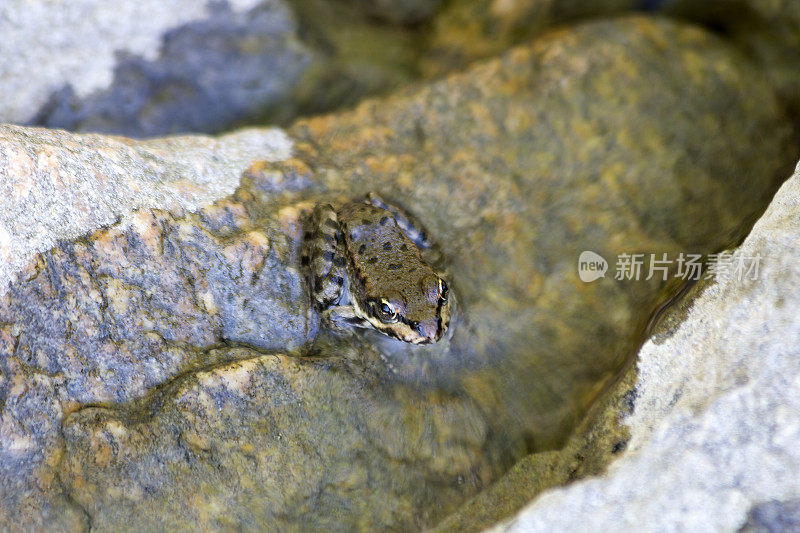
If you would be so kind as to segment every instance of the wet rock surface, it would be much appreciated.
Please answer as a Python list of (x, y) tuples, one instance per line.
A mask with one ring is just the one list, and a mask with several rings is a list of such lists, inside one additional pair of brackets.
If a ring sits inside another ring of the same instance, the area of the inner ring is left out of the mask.
[(438, 524), (431, 531), (441, 533), (453, 531), (474, 532), (483, 531), (512, 517), (542, 493), (548, 490), (571, 483), (586, 477), (599, 475), (626, 450), (630, 436), (627, 427), (621, 424), (621, 418), (630, 414), (636, 394), (635, 388), (637, 375), (635, 366), (630, 365), (589, 410), (586, 416), (562, 448), (550, 451), (533, 453), (521, 459), (498, 480), (475, 496)]
[(776, 195), (743, 244), (732, 254), (732, 265), (759, 257), (757, 273), (738, 277), (733, 270), (713, 281), (702, 281), (669, 315), (662, 329), (644, 344), (639, 354), (635, 397), (632, 410), (624, 416), (630, 434), (627, 449), (606, 474), (545, 493), (498, 531), (570, 531), (589, 523), (598, 529), (634, 527), (647, 530), (784, 531), (797, 527), (797, 502), (800, 495), (800, 454), (795, 443), (800, 436), (800, 369), (797, 354), (800, 335), (797, 244), (800, 233), (797, 212), (800, 207), (800, 167)]
[[(597, 23), (557, 34), (458, 76), (454, 76), (391, 102), (366, 102), (351, 113), (300, 122), (289, 131), (297, 141), (296, 157), (306, 162), (329, 193), (354, 195), (374, 189), (412, 209), (425, 223), (451, 261), (452, 285), (462, 312), (451, 345), (443, 355), (436, 347), (395, 355), (391, 361), (404, 373), (456, 379), (482, 400), (485, 408), (529, 428), (528, 438), (539, 448), (558, 442), (597, 392), (597, 382), (613, 376), (632, 340), (635, 318), (659, 290), (657, 281), (584, 283), (576, 277), (577, 256), (586, 249), (610, 258), (637, 250), (659, 250), (672, 255), (688, 249), (707, 252), (740, 225), (743, 212), (751, 211), (771, 186), (731, 153), (756, 155), (757, 140), (727, 136), (727, 124), (739, 124), (754, 133), (760, 112), (781, 141), (758, 149), (773, 151), (762, 167), (774, 176), (788, 159), (788, 130), (770, 90), (738, 55), (704, 32), (663, 21), (634, 18), (618, 22)], [(757, 83), (758, 98), (743, 97), (754, 89)], [(773, 101), (771, 112), (761, 105)]]
[[(351, 112), (298, 122), (287, 132), (295, 141), (293, 158), (253, 164), (234, 194), (196, 212), (182, 205), (137, 212), (109, 228), (62, 243), (28, 263), (0, 302), (0, 392), (4, 525), (49, 525), (74, 528), (87, 523), (110, 530), (153, 515), (154, 525), (193, 522), (212, 528), (416, 528), (432, 525), (493, 480), (527, 451), (558, 445), (619, 369), (634, 340), (636, 316), (659, 293), (659, 281), (581, 283), (576, 274), (577, 254), (589, 248), (607, 257), (638, 250), (706, 251), (720, 244), (774, 184), (789, 153), (790, 131), (770, 90), (753, 69), (721, 41), (700, 30), (660, 20), (633, 18), (590, 24), (560, 33), (460, 74), (386, 100), (366, 102)], [(424, 221), (448, 265), (459, 313), (451, 339), (420, 349), (380, 341), (377, 337), (335, 338), (327, 336), (308, 312), (297, 256), (302, 212), (318, 199), (351, 198), (371, 189), (403, 205)], [(19, 143), (36, 143), (36, 130), (22, 130)], [(92, 140), (76, 136), (69, 141), (81, 145)]]
[[(331, 530), (371, 530), (398, 527), (418, 527), (430, 521), (440, 505), (464, 496), (465, 487), (494, 474), (487, 450), (488, 428), (476, 406), (453, 396), (429, 390), (413, 392), (382, 383), (376, 375), (353, 374), (337, 364), (271, 355), (215, 367), (180, 380), (160, 397), (140, 402), (142, 411), (85, 408), (65, 420), (65, 483), (75, 489), (73, 498), (92, 518), (92, 528), (113, 529), (132, 522), (145, 529), (179, 529), (188, 522), (214, 528), (289, 530), (315, 528)], [(251, 356), (252, 352), (226, 353), (227, 359)]]

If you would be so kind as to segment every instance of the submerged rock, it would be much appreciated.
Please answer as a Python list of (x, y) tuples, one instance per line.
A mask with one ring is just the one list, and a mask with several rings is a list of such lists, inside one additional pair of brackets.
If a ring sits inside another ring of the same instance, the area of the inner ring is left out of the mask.
[[(429, 523), (439, 505), (461, 497), (476, 480), (497, 475), (492, 471), (486, 422), (475, 404), (432, 390), (414, 392), (382, 383), (377, 376), (354, 375), (336, 364), (275, 355), (252, 358), (195, 373), (172, 384), (169, 391), (138, 403), (138, 409), (85, 408), (66, 419), (64, 426), (66, 453), (62, 478), (67, 486), (75, 488), (73, 500), (92, 517), (92, 528), (115, 529), (126, 523), (145, 529), (179, 529), (188, 522), (204, 529), (287, 530), (317, 528), (328, 530), (375, 530)], [(251, 351), (225, 353), (224, 358), (252, 357)]]
[(589, 523), (596, 529), (636, 528), (645, 530), (764, 531), (791, 529), (797, 522), (796, 503), (800, 497), (800, 451), (796, 444), (800, 438), (800, 313), (800, 250), (797, 245), (800, 234), (800, 167), (782, 187), (743, 244), (733, 254), (731, 263), (759, 261), (754, 273), (741, 276), (732, 273), (704, 283), (672, 313), (679, 317), (644, 345), (639, 354), (635, 404), (625, 421), (631, 436), (627, 450), (604, 475), (543, 494), (512, 521), (497, 529), (516, 531), (572, 531)]
[[(599, 392), (598, 383), (612, 378), (634, 345), (638, 326), (663, 283), (612, 279), (618, 254), (652, 250), (675, 256), (680, 252), (707, 253), (730, 238), (746, 216), (759, 208), (774, 186), (775, 179), (789, 158), (789, 128), (769, 87), (760, 80), (756, 70), (722, 42), (703, 31), (660, 20), (636, 17), (610, 22), (594, 23), (549, 35), (530, 48), (517, 49), (496, 60), (389, 101), (366, 102), (350, 113), (298, 122), (289, 133), (298, 140), (296, 157), (307, 162), (327, 194), (356, 195), (373, 189), (413, 209), (451, 260), (452, 285), (461, 309), (451, 346), (442, 354), (436, 346), (395, 355), (392, 360), (402, 374), (455, 380), (473, 393), (492, 416), (522, 430), (536, 449), (558, 444)], [(589, 249), (612, 261), (606, 279), (583, 284), (577, 276), (577, 257)], [(764, 127), (778, 144), (758, 141), (754, 133)]]
[[(770, 90), (753, 69), (721, 41), (698, 29), (644, 17), (590, 24), (560, 33), (465, 72), (382, 101), (369, 101), (350, 112), (298, 122), (287, 132), (295, 142), (293, 156), (265, 153), (271, 160), (251, 165), (235, 193), (195, 212), (191, 206), (155, 203), (83, 238), (70, 237), (25, 265), (0, 301), (0, 480), (3, 526), (76, 528), (81, 522), (112, 529), (136, 523), (180, 525), (191, 519), (210, 528), (419, 528), (433, 524), (492, 481), (527, 451), (558, 445), (618, 370), (634, 343), (637, 318), (664, 286), (661, 280), (580, 282), (575, 265), (580, 251), (590, 249), (612, 260), (619, 253), (643, 250), (703, 252), (718, 247), (772, 188), (789, 152), (790, 131)], [(318, 200), (348, 199), (374, 189), (423, 219), (449, 270), (458, 309), (451, 339), (419, 349), (370, 337), (338, 338), (326, 335), (308, 309), (297, 256), (302, 212)], [(63, 175), (88, 177), (124, 152), (130, 159), (120, 168), (142, 169), (147, 177), (181, 175), (192, 161), (215, 162), (204, 141), (185, 140), (178, 157), (152, 160), (151, 144), (45, 132), (11, 127), (0, 150), (47, 155), (42, 139), (56, 139), (60, 148), (83, 155)], [(214, 173), (226, 182), (243, 161), (234, 157)], [(2, 161), (11, 183), (25, 183), (28, 174)]]
[(762, 70), (763, 74), (775, 88), (780, 100), (787, 108), (796, 124), (800, 124), (800, 3), (793, 0), (775, 0), (768, 2), (753, 0), (738, 0), (734, 3), (727, 0), (713, 0), (702, 2), (695, 2), (691, 0), (658, 0), (651, 3), (668, 15), (686, 18), (713, 28), (733, 43)]

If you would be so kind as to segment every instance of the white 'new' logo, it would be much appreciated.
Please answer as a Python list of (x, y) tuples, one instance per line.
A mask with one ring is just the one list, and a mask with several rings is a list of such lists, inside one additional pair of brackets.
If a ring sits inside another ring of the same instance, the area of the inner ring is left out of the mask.
[(579, 257), (578, 264), (578, 270), (579, 278), (584, 282), (591, 282), (604, 277), (608, 267), (607, 261), (600, 255), (592, 251), (582, 251)]

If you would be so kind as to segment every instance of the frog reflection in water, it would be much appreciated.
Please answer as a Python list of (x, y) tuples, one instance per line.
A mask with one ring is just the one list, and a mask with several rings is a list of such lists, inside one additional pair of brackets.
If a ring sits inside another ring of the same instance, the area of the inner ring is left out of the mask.
[(371, 328), (391, 337), (413, 344), (425, 344), (438, 341), (448, 328), (450, 320), (450, 301), (447, 282), (421, 257), (420, 250), (431, 248), (431, 243), (412, 217), (400, 209), (385, 202), (373, 192), (364, 201), (350, 202), (336, 209), (329, 204), (317, 204), (309, 218), (310, 225), (305, 232), (302, 262), (308, 278), (312, 304), (329, 326), (340, 331), (354, 327)]

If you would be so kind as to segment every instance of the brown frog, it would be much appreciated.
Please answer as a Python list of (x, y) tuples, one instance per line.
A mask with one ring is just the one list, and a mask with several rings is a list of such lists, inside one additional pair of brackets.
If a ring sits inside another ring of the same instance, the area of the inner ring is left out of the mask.
[(431, 247), (431, 242), (414, 218), (399, 208), (384, 202), (377, 194), (371, 193), (362, 201), (349, 202), (335, 209), (331, 204), (317, 204), (309, 218), (309, 228), (305, 231), (302, 262), (309, 282), (312, 305), (321, 315), (324, 322), (339, 331), (354, 327), (371, 328), (407, 343), (424, 344), (438, 341), (447, 330), (450, 320), (450, 298), (448, 284), (423, 258), (420, 252)]

